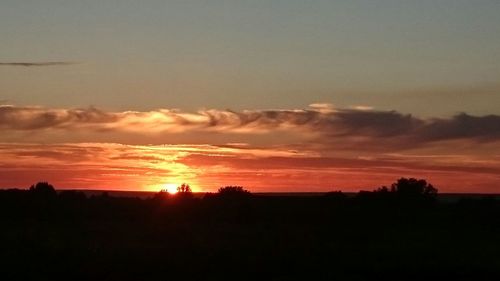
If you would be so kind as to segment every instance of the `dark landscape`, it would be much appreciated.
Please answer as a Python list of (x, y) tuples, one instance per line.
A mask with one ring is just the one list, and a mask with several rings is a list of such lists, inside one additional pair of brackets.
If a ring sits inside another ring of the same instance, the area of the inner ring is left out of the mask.
[(495, 196), (464, 197), (449, 202), (436, 200), (438, 192), (425, 182), (412, 179), (401, 179), (391, 187), (347, 196), (341, 192), (332, 192), (310, 196), (277, 195), (271, 196), (253, 195), (241, 187), (224, 187), (217, 192), (195, 197), (188, 189), (172, 195), (162, 191), (146, 199), (130, 197), (114, 197), (105, 192), (87, 197), (82, 191), (61, 191), (56, 193), (50, 184), (40, 183), (27, 190), (0, 190), (0, 213), (2, 217), (1, 246), (2, 275), (5, 280), (204, 280), (208, 279), (255, 280), (424, 280), (495, 280), (500, 272), (500, 203)]

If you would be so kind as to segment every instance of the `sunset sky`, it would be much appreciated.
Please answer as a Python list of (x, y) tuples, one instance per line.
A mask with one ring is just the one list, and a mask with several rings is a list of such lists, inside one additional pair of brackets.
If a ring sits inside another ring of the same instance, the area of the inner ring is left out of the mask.
[(87, 0), (83, 1), (47, 0), (1, 0), (0, 8), (0, 188), (25, 188), (38, 181), (48, 181), (58, 188), (133, 190), (156, 191), (173, 184), (189, 183), (195, 191), (214, 191), (225, 185), (242, 185), (253, 192), (354, 191), (388, 185), (400, 177), (426, 178), (443, 192), (500, 192), (500, 0), (420, 0), (337, 1), (327, 0), (170, 0)]

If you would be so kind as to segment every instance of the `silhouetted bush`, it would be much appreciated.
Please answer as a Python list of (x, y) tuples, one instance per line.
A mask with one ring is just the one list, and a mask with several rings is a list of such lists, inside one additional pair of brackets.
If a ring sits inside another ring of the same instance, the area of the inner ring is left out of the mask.
[(152, 199), (159, 201), (157, 200), (163, 201), (169, 198), (170, 196), (170, 194), (165, 190), (161, 190), (161, 191), (155, 194)]
[(247, 198), (252, 194), (247, 190), (246, 190), (241, 186), (226, 186), (218, 189), (218, 196), (224, 198), (235, 198), (233, 199), (242, 198)]

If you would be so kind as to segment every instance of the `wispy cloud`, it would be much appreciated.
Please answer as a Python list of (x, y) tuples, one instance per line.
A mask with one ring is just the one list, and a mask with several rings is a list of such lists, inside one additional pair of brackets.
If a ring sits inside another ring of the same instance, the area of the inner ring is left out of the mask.
[(364, 109), (337, 109), (315, 106), (304, 109), (258, 110), (247, 110), (239, 111), (210, 109), (196, 112), (185, 112), (173, 109), (161, 109), (150, 111), (132, 111), (112, 112), (100, 110), (92, 107), (84, 109), (49, 109), (41, 107), (21, 107), (8, 105), (0, 106), (0, 128), (4, 130), (37, 132), (50, 130), (87, 131), (107, 133), (142, 133), (147, 135), (176, 134), (189, 132), (206, 133), (220, 133), (242, 135), (262, 135), (268, 133), (285, 132), (291, 134), (302, 135), (306, 133), (318, 143), (338, 145), (339, 141), (349, 145), (362, 146), (368, 144), (380, 145), (385, 143), (391, 147), (405, 147), (418, 146), (432, 142), (464, 139), (476, 142), (485, 142), (500, 141), (500, 115), (475, 116), (463, 113), (447, 118), (422, 118), (393, 111), (379, 111)]
[(43, 177), (61, 187), (143, 189), (159, 190), (162, 184), (187, 182), (202, 190), (215, 190), (222, 185), (241, 184), (253, 190), (282, 191), (295, 187), (299, 190), (317, 190), (373, 188), (388, 183), (401, 176), (427, 178), (444, 191), (452, 192), (469, 191), (494, 192), (499, 179), (500, 163), (496, 151), (500, 151), (500, 115), (476, 116), (464, 113), (444, 118), (424, 118), (395, 111), (381, 111), (368, 108), (336, 108), (330, 104), (319, 103), (300, 109), (243, 110), (239, 111), (211, 109), (188, 112), (175, 109), (159, 109), (148, 111), (108, 111), (95, 108), (48, 108), (37, 106), (0, 105), (0, 187), (26, 186)]
[(0, 62), (0, 66), (14, 66), (33, 67), (54, 66), (60, 66), (77, 64), (77, 62), (63, 61), (48, 61), (44, 62)]

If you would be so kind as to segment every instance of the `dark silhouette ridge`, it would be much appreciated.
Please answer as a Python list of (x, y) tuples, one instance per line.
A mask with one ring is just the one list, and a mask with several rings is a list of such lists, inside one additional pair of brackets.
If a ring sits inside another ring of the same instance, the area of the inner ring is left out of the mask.
[(3, 280), (263, 280), (495, 280), (500, 274), (500, 202), (492, 197), (468, 197), (455, 202), (436, 201), (437, 190), (425, 181), (401, 178), (388, 188), (381, 188), (348, 196), (337, 190), (319, 196), (254, 195), (240, 186), (221, 187), (218, 192), (200, 197), (193, 196), (187, 184), (175, 194), (160, 192), (147, 199), (116, 197), (106, 193), (88, 197), (80, 191), (62, 191), (57, 193), (49, 183), (38, 183), (28, 190), (0, 190), (1, 249), (0, 254), (0, 266)]
[(340, 200), (344, 200), (348, 197), (341, 191), (330, 191), (325, 194), (324, 197), (330, 199), (342, 201)]

